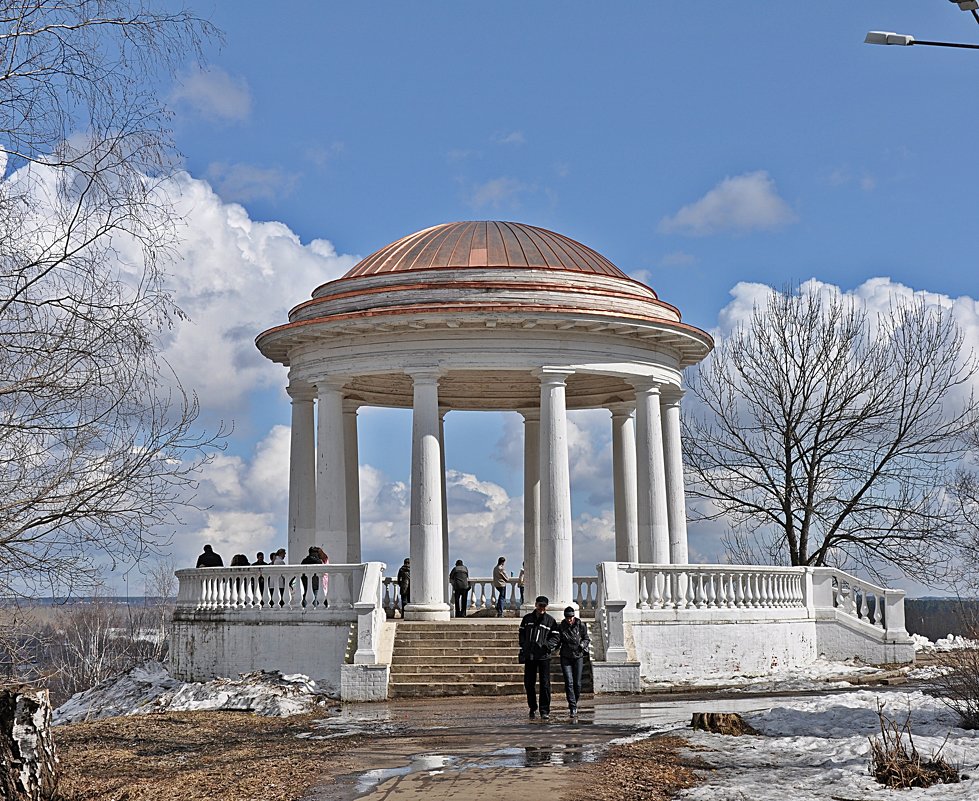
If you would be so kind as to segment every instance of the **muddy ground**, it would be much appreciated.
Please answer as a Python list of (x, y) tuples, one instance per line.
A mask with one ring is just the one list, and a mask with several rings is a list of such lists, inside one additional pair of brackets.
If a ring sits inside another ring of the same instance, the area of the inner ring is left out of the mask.
[(672, 735), (609, 747), (610, 741), (635, 733), (632, 727), (594, 723), (587, 707), (577, 724), (556, 713), (548, 723), (528, 721), (523, 705), (512, 699), (443, 699), (438, 702), (409, 702), (327, 710), (317, 714), (284, 719), (262, 718), (245, 713), (197, 712), (125, 717), (58, 727), (55, 732), (62, 768), (61, 790), (63, 801), (252, 801), (350, 801), (355, 798), (396, 800), (458, 797), (473, 801), (511, 796), (519, 785), (520, 796), (582, 801), (659, 801), (696, 782), (695, 765), (680, 756), (683, 740)]

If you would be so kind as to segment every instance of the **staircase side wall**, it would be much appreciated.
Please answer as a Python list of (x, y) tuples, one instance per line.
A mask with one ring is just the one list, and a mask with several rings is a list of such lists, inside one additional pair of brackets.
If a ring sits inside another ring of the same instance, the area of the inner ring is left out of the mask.
[(214, 613), (183, 614), (174, 620), (171, 642), (171, 675), (185, 681), (204, 681), (217, 677), (235, 677), (240, 674), (260, 670), (301, 673), (316, 681), (322, 691), (339, 698), (341, 689), (341, 667), (345, 662), (352, 623), (344, 621), (311, 621), (293, 620), (250, 622), (238, 619), (230, 623)]
[(857, 659), (867, 664), (877, 665), (886, 664), (909, 664), (915, 661), (914, 644), (905, 632), (890, 636), (882, 630), (862, 624), (849, 616), (837, 613), (834, 609), (822, 610), (817, 610), (816, 627), (819, 655), (827, 659), (839, 661)]

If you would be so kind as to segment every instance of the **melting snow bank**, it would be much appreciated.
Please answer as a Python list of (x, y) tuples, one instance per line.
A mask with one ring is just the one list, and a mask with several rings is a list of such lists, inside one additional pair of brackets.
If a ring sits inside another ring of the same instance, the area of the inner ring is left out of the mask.
[(645, 683), (644, 687), (648, 690), (667, 689), (675, 692), (678, 687), (696, 689), (721, 689), (750, 692), (784, 692), (834, 689), (843, 688), (857, 684), (873, 683), (893, 676), (906, 674), (913, 666), (909, 665), (898, 669), (884, 669), (857, 661), (836, 662), (818, 658), (814, 663), (798, 669), (786, 669), (761, 676), (745, 676), (737, 674), (714, 674), (702, 677), (692, 676), (674, 680), (658, 682), (654, 681)]
[[(691, 754), (711, 768), (703, 776), (706, 783), (680, 793), (678, 798), (717, 801), (734, 801), (747, 798), (758, 801), (853, 799), (872, 801), (898, 798), (907, 801), (918, 799), (969, 800), (979, 797), (979, 732), (957, 728), (958, 716), (937, 699), (919, 692), (885, 692), (862, 691), (796, 700), (761, 712), (743, 714), (745, 719), (763, 735), (735, 737), (688, 731), (684, 734), (696, 750)], [(878, 785), (869, 772), (870, 739), (881, 732), (877, 712), (878, 701), (885, 703), (884, 714), (902, 724), (910, 712), (913, 741), (920, 755), (930, 756), (944, 746), (942, 753), (964, 776), (962, 783), (896, 792)]]
[(285, 717), (312, 711), (329, 700), (308, 677), (300, 674), (284, 675), (278, 672), (259, 672), (243, 674), (237, 679), (218, 678), (204, 683), (185, 683), (172, 677), (160, 662), (147, 661), (118, 677), (111, 678), (85, 691), (76, 694), (53, 713), (52, 721), (54, 725), (119, 716), (146, 714), (167, 711), (201, 711), (205, 710), (250, 711), (263, 716)]
[(957, 635), (951, 634), (932, 643), (927, 637), (916, 634), (910, 634), (914, 644), (916, 652), (945, 652), (954, 650), (979, 648), (979, 642)]

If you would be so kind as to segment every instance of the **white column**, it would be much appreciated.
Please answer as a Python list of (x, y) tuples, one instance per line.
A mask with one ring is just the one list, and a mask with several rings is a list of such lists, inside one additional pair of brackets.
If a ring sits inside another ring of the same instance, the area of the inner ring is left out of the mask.
[[(343, 391), (344, 379), (326, 378), (316, 383), (318, 398), (316, 500), (316, 543), (311, 543), (323, 548), (334, 562), (346, 558), (348, 550), (346, 478), (343, 407)], [(298, 562), (308, 554), (289, 552), (290, 562)]]
[(538, 593), (540, 562), (539, 547), (540, 533), (540, 409), (521, 410), (524, 421), (524, 536), (523, 559), (525, 574), (525, 590), (524, 607), (528, 612), (533, 606), (534, 600)]
[(537, 372), (541, 383), (540, 436), (540, 568), (537, 580), (537, 592), (548, 597), (550, 602), (549, 609), (561, 610), (573, 602), (572, 527), (566, 409), (566, 382), (569, 372), (552, 371), (545, 368)]
[(287, 543), (289, 556), (300, 554), (292, 561), (298, 561), (314, 543), (315, 534), (316, 474), (315, 424), (314, 403), (317, 394), (314, 387), (295, 381), (286, 389), (292, 400), (289, 488), (289, 509)]
[(445, 416), (449, 410), (445, 408), (439, 408), (439, 439), (440, 461), (441, 491), (442, 554), (444, 575), (442, 582), (444, 590), (444, 601), (451, 606), (452, 602), (452, 591), (449, 585), (447, 575), (450, 563), (449, 558), (449, 536), (447, 502), (446, 456), (445, 451), (444, 420)]
[(612, 417), (612, 440), (615, 536), (615, 559), (619, 562), (639, 562), (637, 502), (637, 458), (635, 424), (635, 403), (620, 403), (609, 406)]
[(436, 368), (414, 371), (409, 374), (413, 381), (412, 453), (410, 528), (411, 586), (411, 600), (405, 611), (405, 620), (447, 620), (450, 616), (450, 607), (444, 600), (445, 571), (442, 556), (442, 502), (441, 459), (439, 443), (438, 384), (439, 373)]
[(358, 564), (362, 562), (359, 478), (359, 454), (357, 416), (358, 403), (349, 400), (344, 402), (343, 412), (344, 424), (344, 443), (346, 478), (346, 519), (348, 535), (346, 561), (353, 564)]
[(670, 560), (672, 564), (687, 564), (689, 560), (688, 554), (681, 433), (680, 406), (683, 391), (676, 387), (664, 387), (661, 400), (667, 505), (670, 545)]
[(639, 561), (643, 563), (669, 564), (669, 533), (666, 500), (665, 468), (663, 449), (659, 383), (648, 380), (636, 380), (636, 394), (637, 485), (638, 539)]

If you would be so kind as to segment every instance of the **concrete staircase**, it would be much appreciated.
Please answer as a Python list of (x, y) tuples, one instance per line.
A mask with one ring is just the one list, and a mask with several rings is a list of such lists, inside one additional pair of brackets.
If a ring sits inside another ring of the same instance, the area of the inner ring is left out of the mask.
[[(455, 619), (445, 622), (398, 622), (392, 658), (388, 697), (395, 698), (456, 696), (461, 695), (523, 695), (523, 668), (518, 662), (518, 618), (480, 618), (476, 619)], [(551, 659), (552, 689), (556, 703), (563, 698), (564, 686), (557, 656)], [(590, 663), (586, 659), (582, 692), (592, 692)]]

